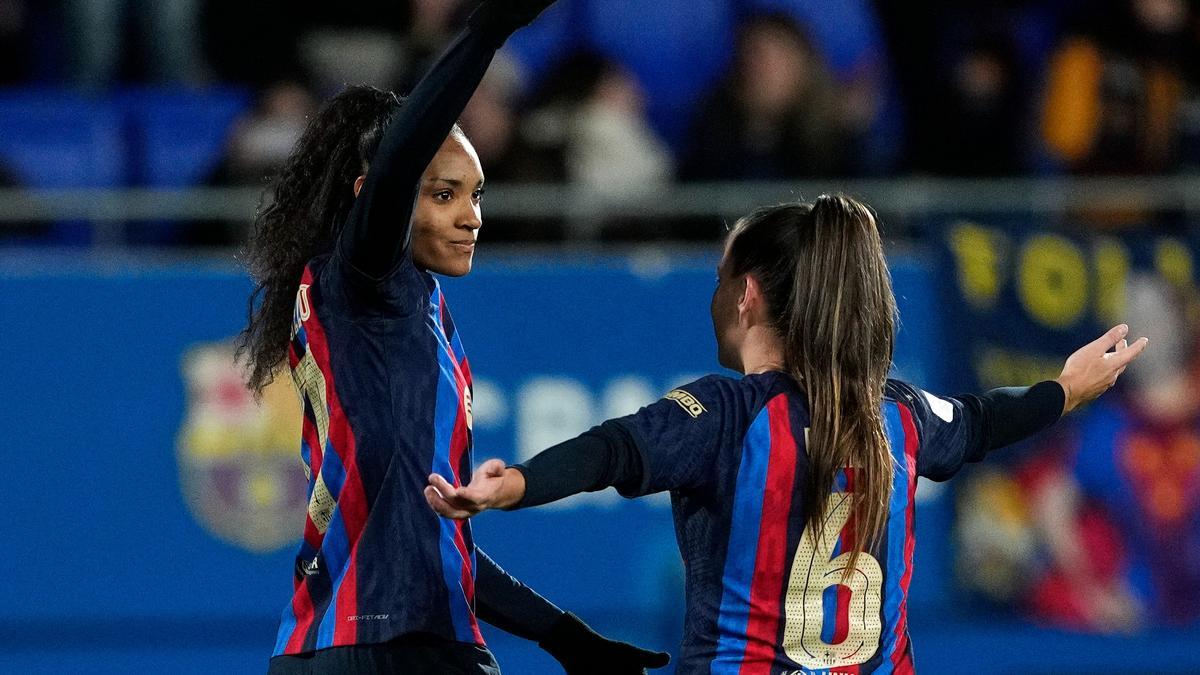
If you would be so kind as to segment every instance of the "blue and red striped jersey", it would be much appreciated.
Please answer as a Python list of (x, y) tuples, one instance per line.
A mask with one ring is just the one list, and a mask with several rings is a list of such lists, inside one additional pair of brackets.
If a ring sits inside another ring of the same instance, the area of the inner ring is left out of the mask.
[(712, 375), (677, 389), (633, 415), (615, 420), (631, 433), (642, 453), (642, 484), (622, 491), (629, 496), (670, 490), (677, 536), (686, 568), (686, 616), (678, 673), (783, 675), (804, 672), (871, 673), (912, 672), (906, 610), (914, 550), (914, 495), (919, 474), (947, 478), (965, 462), (981, 458), (959, 400), (938, 398), (903, 383), (889, 380), (882, 412), (895, 469), (889, 515), (881, 541), (865, 551), (844, 577), (855, 542), (850, 495), (854, 491), (854, 469), (839, 471), (827, 507), (823, 535), (806, 531), (802, 495), (807, 476), (806, 430), (810, 419), (804, 392), (784, 373), (772, 372), (735, 379)]
[[(435, 277), (414, 265), (411, 243), (414, 210), (421, 178), (486, 71), (497, 47), (495, 35), (468, 27), (455, 38), (388, 123), (362, 185), (331, 252), (313, 258), (304, 269), (297, 294), (288, 362), (304, 408), (301, 454), (309, 480), (309, 505), (295, 571), (294, 595), (283, 613), (273, 654), (296, 654), (334, 646), (383, 642), (402, 634), (422, 632), (461, 642), (483, 645), (475, 614), (476, 554), (469, 523), (439, 519), (421, 495), (429, 474), (436, 472), (457, 486), (471, 471), (471, 374), (463, 346)], [(514, 594), (525, 610), (542, 617), (559, 611), (531, 592)], [(483, 556), (478, 556), (503, 598), (515, 597), (504, 588), (518, 584)]]
[(309, 479), (309, 506), (295, 572), (294, 595), (283, 614), (273, 654), (295, 654), (333, 646), (381, 642), (406, 633), (425, 632), (458, 641), (483, 644), (474, 612), (475, 552), (469, 522), (437, 518), (421, 496), (428, 474), (437, 472), (456, 485), (471, 472), (471, 373), (466, 355), (437, 280), (406, 260), (395, 273), (369, 290), (365, 279), (344, 269), (349, 264), (336, 254), (315, 259), (306, 267), (297, 296), (289, 363), (304, 409), (301, 453)]

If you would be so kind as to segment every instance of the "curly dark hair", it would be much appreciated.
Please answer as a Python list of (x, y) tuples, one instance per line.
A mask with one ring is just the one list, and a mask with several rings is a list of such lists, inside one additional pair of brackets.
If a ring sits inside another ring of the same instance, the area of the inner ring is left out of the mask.
[(392, 93), (367, 86), (350, 86), (324, 105), (307, 126), (295, 148), (267, 190), (274, 193), (266, 206), (260, 208), (255, 218), (254, 230), (242, 256), (256, 286), (248, 301), (248, 323), (237, 339), (237, 359), (246, 361), (249, 372), (248, 387), (257, 394), (272, 381), (277, 367), (286, 358), (294, 310), (295, 295), (305, 265), (314, 257), (331, 251), (354, 203), (353, 184), (366, 171), (377, 150), (385, 128), (402, 105), (402, 100)]

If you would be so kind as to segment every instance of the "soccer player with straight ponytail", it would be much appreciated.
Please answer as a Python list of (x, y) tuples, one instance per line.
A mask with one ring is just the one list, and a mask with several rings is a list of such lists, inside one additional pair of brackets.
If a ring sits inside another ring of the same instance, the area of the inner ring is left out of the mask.
[(966, 464), (1048, 427), (1062, 415), (1105, 392), (1147, 344), (1145, 337), (1129, 345), (1123, 324), (1071, 355), (1057, 380), (972, 395), (940, 397), (887, 377), (893, 356), (896, 307), (874, 212), (865, 204), (844, 196), (821, 196), (813, 202), (765, 207), (739, 220), (726, 240), (711, 308), (720, 364), (744, 375), (739, 379), (713, 375), (683, 386), (632, 415), (608, 421), (515, 467), (493, 460), (480, 465), (468, 486), (454, 486), (434, 474), (424, 494), (431, 507), (446, 518), (463, 519), (490, 508), (523, 508), (614, 485), (626, 497), (670, 490), (678, 540), (686, 568), (687, 605), (678, 673), (777, 674), (832, 670), (845, 673), (911, 672), (913, 665), (907, 625), (907, 601), (914, 551), (914, 499), (918, 476), (945, 481)]

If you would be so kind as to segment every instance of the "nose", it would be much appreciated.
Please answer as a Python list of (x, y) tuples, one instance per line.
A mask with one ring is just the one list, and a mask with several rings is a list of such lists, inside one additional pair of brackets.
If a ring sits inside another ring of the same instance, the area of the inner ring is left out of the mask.
[(480, 229), (482, 225), (481, 212), (480, 208), (478, 204), (472, 204), (467, 206), (466, 211), (459, 217), (459, 227), (473, 231)]

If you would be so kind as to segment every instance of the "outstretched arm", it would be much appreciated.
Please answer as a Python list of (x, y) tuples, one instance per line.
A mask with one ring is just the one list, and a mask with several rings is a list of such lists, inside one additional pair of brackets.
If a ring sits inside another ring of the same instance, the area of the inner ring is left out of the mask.
[(465, 519), (483, 510), (521, 508), (548, 503), (581, 492), (615, 487), (622, 496), (634, 497), (672, 489), (700, 489), (708, 484), (720, 449), (742, 442), (734, 419), (739, 394), (736, 381), (718, 376), (709, 376), (678, 388), (632, 415), (607, 421), (577, 437), (547, 449), (522, 465), (509, 467), (494, 459), (479, 466), (467, 485), (456, 488), (436, 474), (430, 476), (424, 493), (431, 507), (444, 517)]
[(630, 644), (608, 639), (594, 631), (575, 615), (562, 610), (510, 575), (476, 546), (477, 570), (476, 587), (477, 613), (482, 620), (513, 635), (538, 642), (539, 646), (561, 663), (567, 673), (574, 675), (601, 673), (616, 675), (644, 673), (645, 669), (665, 666), (669, 661), (669, 654), (645, 650)]
[(352, 267), (371, 279), (383, 279), (397, 267), (409, 244), (413, 207), (420, 178), (472, 96), (498, 49), (512, 32), (531, 21), (554, 0), (485, 0), (468, 19), (468, 25), (413, 90), (385, 132), (339, 240), (339, 252)]
[(1063, 415), (1096, 398), (1113, 386), (1121, 373), (1147, 347), (1148, 339), (1143, 337), (1131, 344), (1127, 340), (1128, 326), (1123, 324), (1114, 327), (1099, 338), (1078, 350), (1068, 358), (1059, 377), (1027, 387), (1010, 387), (994, 389), (982, 395), (937, 397), (906, 385), (897, 384), (897, 389), (915, 415), (921, 438), (921, 449), (918, 455), (918, 473), (935, 480), (945, 480), (955, 474), (964, 463), (981, 461), (988, 452), (1022, 440), (1050, 426)]
[(462, 519), (489, 509), (510, 509), (541, 505), (586, 491), (598, 491), (614, 485), (624, 493), (633, 493), (642, 482), (643, 466), (635, 441), (626, 429), (611, 420), (575, 438), (556, 445), (537, 455), (522, 466), (507, 467), (499, 460), (489, 460), (478, 467), (467, 485), (456, 488), (439, 475), (431, 475), (425, 491), (427, 501), (441, 516)]

